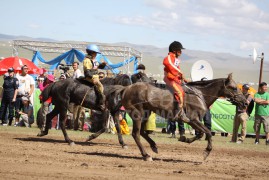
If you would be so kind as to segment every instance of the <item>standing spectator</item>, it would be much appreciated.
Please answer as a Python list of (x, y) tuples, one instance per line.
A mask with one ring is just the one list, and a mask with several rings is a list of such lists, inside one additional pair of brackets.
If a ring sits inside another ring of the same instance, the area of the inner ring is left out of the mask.
[(254, 128), (256, 135), (255, 144), (259, 144), (260, 130), (261, 124), (263, 124), (264, 129), (266, 136), (266, 145), (269, 145), (269, 93), (265, 91), (267, 91), (267, 83), (263, 82), (259, 84), (259, 88), (258, 92), (254, 95), (254, 101), (256, 102), (255, 113), (255, 119)]
[(28, 96), (31, 103), (32, 105), (33, 103), (33, 101), (31, 101), (34, 90), (34, 87), (35, 83), (33, 77), (28, 74), (28, 69), (27, 65), (23, 65), (21, 68), (22, 72), (21, 75), (18, 75), (17, 78), (19, 82), (18, 92), (16, 97), (15, 108), (15, 113), (16, 123), (18, 122), (20, 115), (18, 113), (22, 107), (22, 96)]
[[(41, 107), (43, 124), (42, 131), (45, 131), (46, 121), (46, 116), (49, 112), (49, 107), (52, 101), (52, 99), (50, 96), (46, 101), (42, 103)], [(55, 79), (53, 75), (52, 74), (48, 74), (47, 77), (46, 77), (44, 82), (40, 82), (38, 85), (39, 88), (41, 92), (49, 85), (55, 81)], [(43, 98), (40, 95), (41, 99)]]
[(31, 127), (31, 124), (34, 123), (33, 107), (30, 103), (30, 101), (28, 97), (24, 96), (20, 99), (22, 99), (22, 105), (23, 103), (22, 111), (18, 111), (18, 115), (19, 114), (21, 115), (19, 119), (19, 123), (15, 126), (20, 126)]
[(148, 120), (145, 125), (144, 129), (147, 134), (154, 134), (154, 132), (156, 129), (156, 113), (152, 112), (151, 113), (148, 119)]
[(9, 108), (8, 118), (9, 122), (10, 127), (11, 126), (14, 115), (14, 104), (16, 99), (18, 88), (19, 83), (17, 78), (14, 77), (14, 70), (13, 68), (9, 68), (8, 71), (8, 76), (5, 77), (4, 80), (2, 93), (0, 97), (2, 98), (0, 112), (0, 118), (2, 121), (2, 125), (7, 125), (6, 118), (7, 108)]
[(178, 121), (178, 123), (179, 135), (182, 136), (185, 134), (185, 130), (184, 123), (183, 121)]
[[(211, 131), (211, 111), (210, 113), (211, 105), (208, 110), (207, 110), (205, 115), (200, 121), (202, 122), (203, 121), (205, 126)], [(195, 131), (195, 135), (196, 135), (200, 134), (200, 132)]]
[(78, 77), (82, 76), (82, 74), (80, 70), (79, 68), (78, 70), (78, 67), (79, 63), (77, 62), (73, 62), (72, 66), (74, 71), (73, 75), (73, 79), (80, 78)]
[[(231, 142), (236, 142), (239, 144), (243, 142), (246, 136), (246, 121), (248, 120), (249, 116), (249, 114), (247, 112), (247, 107), (244, 109), (242, 109), (237, 106), (236, 109), (236, 113), (234, 119), (233, 129), (233, 133), (232, 137)], [(244, 84), (242, 87), (242, 92), (245, 97), (247, 100), (248, 106), (251, 103), (252, 99), (251, 95), (248, 92), (249, 88), (250, 88), (248, 84)], [(242, 128), (241, 131), (241, 136), (237, 142), (238, 133), (238, 130), (241, 123)]]

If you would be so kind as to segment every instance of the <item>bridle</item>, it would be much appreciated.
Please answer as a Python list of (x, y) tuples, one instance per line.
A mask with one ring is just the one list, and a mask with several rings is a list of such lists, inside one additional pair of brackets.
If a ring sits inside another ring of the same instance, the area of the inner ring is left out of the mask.
[(234, 102), (235, 102), (235, 99), (242, 94), (238, 93), (236, 93), (236, 94), (226, 87), (225, 82), (224, 83), (223, 87), (224, 85), (224, 91), (228, 92), (229, 95), (230, 93), (231, 98), (228, 99), (232, 99), (229, 101)]

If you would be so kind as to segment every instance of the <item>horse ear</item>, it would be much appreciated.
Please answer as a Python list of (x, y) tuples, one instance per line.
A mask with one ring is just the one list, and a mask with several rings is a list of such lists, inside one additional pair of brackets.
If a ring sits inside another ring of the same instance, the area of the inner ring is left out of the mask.
[(232, 73), (230, 73), (227, 78), (225, 82), (226, 84), (230, 82), (232, 79)]
[(232, 74), (231, 72), (228, 76), (228, 79), (231, 80), (232, 80)]

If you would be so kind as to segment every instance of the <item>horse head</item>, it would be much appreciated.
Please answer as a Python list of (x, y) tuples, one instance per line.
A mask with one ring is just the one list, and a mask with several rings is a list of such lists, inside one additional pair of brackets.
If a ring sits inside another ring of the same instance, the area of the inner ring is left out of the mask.
[(132, 75), (131, 77), (132, 83), (140, 82), (155, 83), (152, 81), (153, 80), (149, 78), (146, 74), (142, 72), (138, 72), (138, 73)]
[(132, 84), (132, 83), (129, 76), (126, 74), (119, 74), (121, 75), (117, 75), (114, 79), (114, 85), (118, 85), (127, 86)]
[(223, 96), (228, 98), (229, 101), (233, 104), (237, 106), (238, 106), (243, 109), (247, 107), (247, 101), (245, 97), (241, 91), (237, 86), (237, 85), (233, 79), (232, 78), (232, 74), (229, 74), (225, 81), (224, 82), (224, 88), (222, 90)]

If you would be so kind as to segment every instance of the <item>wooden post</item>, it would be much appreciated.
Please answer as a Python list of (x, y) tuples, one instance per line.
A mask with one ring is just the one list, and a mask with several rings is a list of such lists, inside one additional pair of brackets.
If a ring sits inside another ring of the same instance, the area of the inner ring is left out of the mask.
[(262, 79), (263, 66), (264, 54), (263, 52), (261, 58), (260, 70), (259, 81), (259, 85), (261, 83)]

